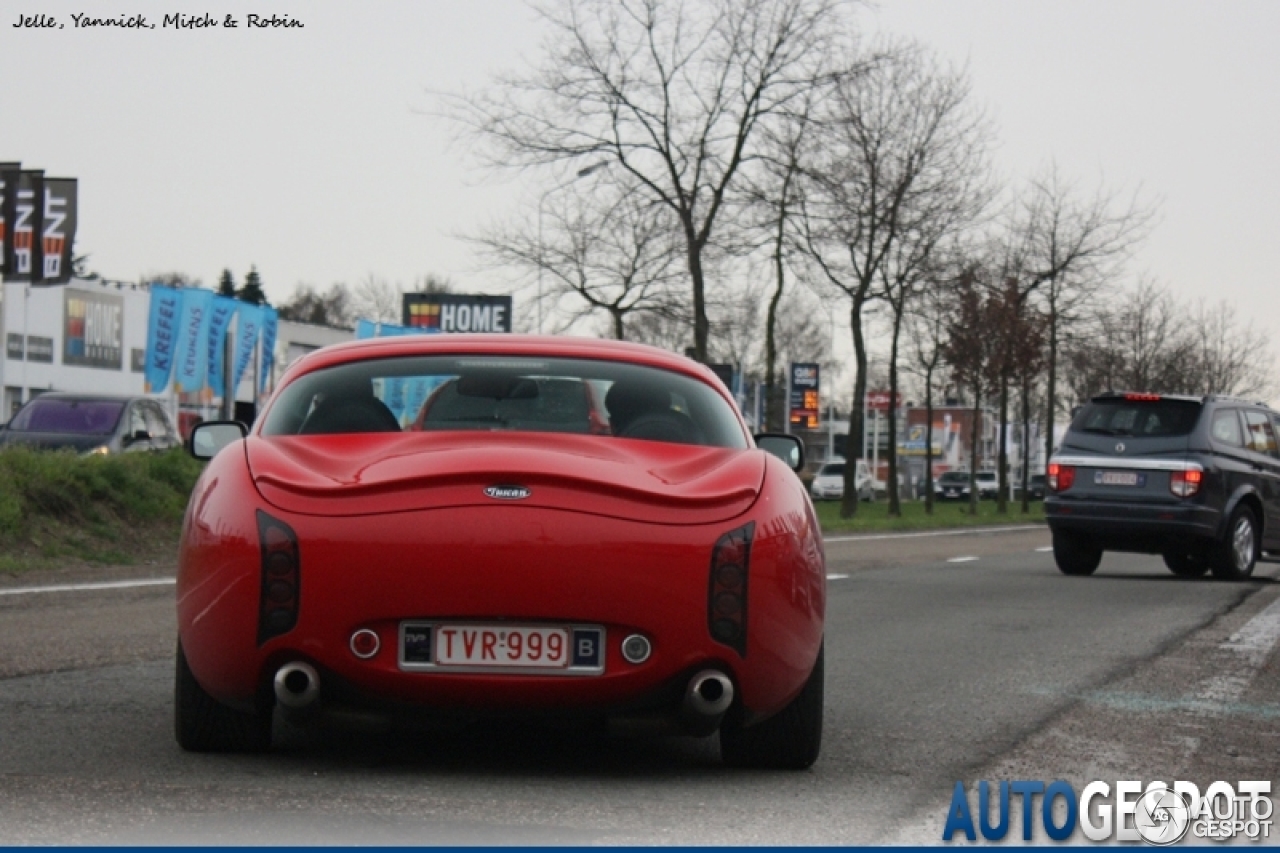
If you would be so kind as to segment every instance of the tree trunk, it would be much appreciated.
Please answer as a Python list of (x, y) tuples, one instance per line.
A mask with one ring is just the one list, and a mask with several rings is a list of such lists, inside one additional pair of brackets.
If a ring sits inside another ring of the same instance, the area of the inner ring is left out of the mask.
[(1045, 458), (1046, 470), (1054, 448), (1054, 422), (1056, 403), (1056, 359), (1058, 342), (1057, 337), (1057, 315), (1055, 302), (1050, 301), (1049, 322), (1049, 339), (1047, 373), (1047, 402), (1045, 426), (1046, 433), (1045, 440)]
[(1001, 371), (1000, 380), (1001, 384), (1000, 395), (1000, 421), (998, 459), (998, 485), (997, 508), (999, 514), (1008, 514), (1008, 502), (1007, 498), (1009, 481), (1008, 470), (1008, 411), (1009, 381), (1007, 368)]
[(979, 390), (973, 388), (974, 400), (972, 413), (970, 467), (970, 505), (969, 509), (970, 515), (977, 515), (978, 509), (978, 491), (976, 477), (978, 462), (978, 451), (979, 431), (981, 412), (981, 396)]
[[(865, 432), (864, 410), (867, 380), (867, 355), (861, 320), (862, 298), (855, 297), (851, 309), (851, 325), (855, 354), (855, 372), (854, 391), (850, 414), (850, 427), (846, 445), (846, 461), (845, 474), (845, 486), (840, 509), (841, 518), (851, 518), (856, 516), (858, 505), (856, 482), (857, 461), (861, 442)], [(872, 471), (873, 481), (876, 474)]]
[(625, 339), (624, 316), (624, 312), (615, 310), (613, 313), (615, 339), (620, 341)]
[(927, 515), (932, 515), (934, 507), (934, 484), (932, 472), (933, 403), (932, 392), (932, 379), (933, 369), (929, 368), (926, 372), (926, 411), (925, 454), (925, 510)]
[(1022, 383), (1022, 419), (1023, 423), (1021, 449), (1022, 458), (1021, 473), (1021, 512), (1025, 514), (1029, 513), (1030, 504), (1029, 489), (1030, 439), (1029, 429), (1031, 416), (1030, 389), (1031, 382), (1029, 376), (1025, 376)]
[(888, 468), (887, 485), (889, 502), (888, 507), (888, 515), (892, 517), (901, 517), (901, 508), (898, 484), (897, 433), (897, 362), (901, 320), (901, 312), (897, 312), (893, 326), (889, 367), (888, 456)]
[(785, 285), (785, 267), (783, 257), (784, 227), (784, 214), (779, 216), (777, 232), (775, 238), (774, 259), (776, 278), (775, 288), (769, 302), (766, 321), (766, 376), (767, 388), (764, 418), (765, 425), (771, 426), (774, 420), (773, 405), (773, 398), (777, 358), (775, 329), (778, 309)]

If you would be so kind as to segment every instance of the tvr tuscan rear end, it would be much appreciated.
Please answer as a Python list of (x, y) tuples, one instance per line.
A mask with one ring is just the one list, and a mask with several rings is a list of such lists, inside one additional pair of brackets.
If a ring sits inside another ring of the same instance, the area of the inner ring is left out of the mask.
[(323, 349), (294, 364), (251, 432), (233, 423), (202, 424), (192, 435), (192, 453), (211, 460), (193, 491), (183, 529), (178, 584), (176, 731), (180, 746), (195, 751), (267, 749), (276, 708), (302, 722), (355, 713), (390, 722), (495, 715), (588, 716), (623, 727), (719, 736), (724, 760), (739, 765), (803, 768), (817, 760), (822, 727), (825, 572), (821, 538), (812, 506), (794, 470), (804, 464), (798, 442), (782, 436), (752, 438), (723, 386), (707, 368), (656, 349), (612, 342), (513, 336), (437, 335), (367, 341)]

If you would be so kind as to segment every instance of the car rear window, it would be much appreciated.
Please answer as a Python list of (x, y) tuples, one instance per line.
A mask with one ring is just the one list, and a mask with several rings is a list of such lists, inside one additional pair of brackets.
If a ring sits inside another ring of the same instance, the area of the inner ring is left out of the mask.
[(845, 471), (845, 467), (844, 463), (831, 463), (823, 466), (820, 470), (818, 476), (842, 476)]
[(356, 361), (303, 374), (283, 388), (264, 418), (262, 436), (405, 431), (506, 431), (578, 433), (677, 443), (746, 448), (746, 437), (730, 403), (703, 381), (667, 370), (604, 360), (510, 356), (410, 356)]
[(1201, 411), (1201, 403), (1172, 399), (1136, 400), (1118, 398), (1113, 400), (1095, 400), (1086, 405), (1077, 415), (1072, 424), (1071, 430), (1112, 436), (1159, 437), (1185, 436), (1193, 430)]
[(34, 432), (95, 435), (106, 435), (114, 432), (124, 407), (124, 402), (107, 400), (37, 399), (28, 403), (9, 423), (8, 429), (15, 432)]
[(939, 477), (939, 482), (944, 483), (968, 483), (968, 474), (965, 472), (945, 472)]

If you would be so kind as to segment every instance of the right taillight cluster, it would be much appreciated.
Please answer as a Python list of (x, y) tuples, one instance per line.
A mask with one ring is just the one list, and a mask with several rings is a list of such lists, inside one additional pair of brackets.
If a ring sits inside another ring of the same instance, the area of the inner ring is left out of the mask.
[(715, 544), (712, 554), (708, 596), (708, 626), (711, 636), (717, 641), (732, 648), (745, 658), (747, 634), (747, 595), (751, 545), (755, 526), (754, 522), (724, 534)]
[(1203, 471), (1196, 469), (1184, 471), (1171, 471), (1169, 487), (1172, 494), (1179, 497), (1188, 497), (1197, 493), (1203, 480)]
[(1070, 488), (1074, 481), (1076, 472), (1075, 467), (1051, 462), (1048, 467), (1047, 478), (1047, 484), (1049, 489), (1055, 492), (1061, 492)]

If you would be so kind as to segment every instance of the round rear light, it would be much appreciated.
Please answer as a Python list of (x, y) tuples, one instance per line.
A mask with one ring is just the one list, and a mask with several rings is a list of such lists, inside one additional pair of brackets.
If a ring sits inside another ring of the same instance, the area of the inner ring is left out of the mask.
[(380, 639), (377, 633), (368, 628), (355, 631), (352, 635), (350, 641), (350, 647), (353, 654), (357, 657), (363, 659), (368, 659), (376, 655), (380, 648)]
[(650, 641), (641, 634), (633, 634), (624, 639), (621, 646), (622, 655), (629, 662), (633, 664), (641, 664), (649, 658), (652, 650)]

